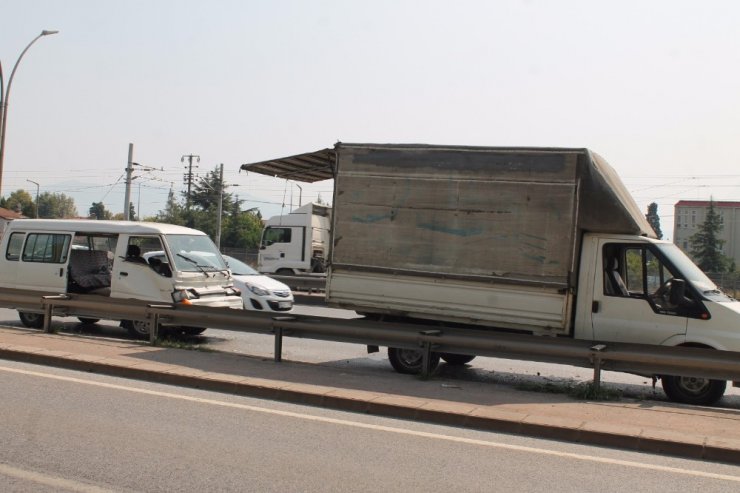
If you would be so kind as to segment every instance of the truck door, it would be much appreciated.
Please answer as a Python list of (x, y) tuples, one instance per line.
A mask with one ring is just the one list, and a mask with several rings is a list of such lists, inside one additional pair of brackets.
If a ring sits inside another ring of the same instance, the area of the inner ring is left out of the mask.
[(673, 337), (678, 339), (673, 344), (680, 343), (685, 337), (688, 319), (685, 313), (678, 307), (671, 305), (669, 298), (670, 282), (675, 276), (673, 269), (657, 256), (649, 245), (636, 243), (618, 243), (602, 240), (595, 270), (594, 294), (592, 306), (592, 318), (593, 336), (595, 340), (649, 344), (660, 344)]
[(27, 234), (17, 269), (16, 280), (16, 288), (56, 293), (67, 293), (67, 266), (72, 235), (70, 233), (32, 232)]
[(311, 259), (306, 260), (305, 227), (275, 226), (268, 226), (263, 233), (259, 256), (259, 267), (262, 272), (274, 273), (281, 269), (305, 269)]

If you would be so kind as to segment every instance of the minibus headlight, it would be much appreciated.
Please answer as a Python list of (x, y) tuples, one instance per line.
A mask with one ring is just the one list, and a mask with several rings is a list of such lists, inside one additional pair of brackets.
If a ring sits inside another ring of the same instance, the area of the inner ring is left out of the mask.
[(173, 292), (172, 297), (175, 303), (190, 304), (192, 299), (197, 298), (197, 295), (188, 290), (182, 289)]
[(225, 290), (227, 296), (241, 296), (241, 292), (238, 288), (232, 287), (230, 287)]

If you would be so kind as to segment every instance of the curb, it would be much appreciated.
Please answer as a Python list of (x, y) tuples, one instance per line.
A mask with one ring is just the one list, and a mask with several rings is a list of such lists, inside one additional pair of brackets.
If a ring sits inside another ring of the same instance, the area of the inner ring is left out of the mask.
[(497, 432), (651, 453), (740, 465), (740, 449), (718, 439), (676, 439), (673, 433), (650, 432), (637, 427), (628, 429), (595, 422), (585, 422), (566, 418), (544, 417), (480, 407), (466, 413), (456, 411), (447, 401), (429, 400), (365, 391), (353, 391), (303, 384), (293, 384), (270, 380), (185, 369), (174, 365), (154, 364), (131, 365), (111, 359), (40, 349), (35, 351), (11, 346), (0, 346), (0, 359), (43, 365), (165, 384), (352, 412), (486, 431)]

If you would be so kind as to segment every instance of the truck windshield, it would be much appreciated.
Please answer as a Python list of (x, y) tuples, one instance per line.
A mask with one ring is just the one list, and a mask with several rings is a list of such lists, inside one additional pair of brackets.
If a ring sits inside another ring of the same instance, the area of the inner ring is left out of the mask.
[(166, 236), (170, 251), (173, 255), (173, 260), (178, 271), (189, 272), (187, 271), (202, 272), (226, 271), (228, 269), (221, 255), (209, 237), (204, 235), (176, 235), (172, 234)]
[(667, 258), (672, 265), (684, 276), (686, 281), (690, 283), (703, 295), (707, 298), (714, 301), (728, 301), (731, 299), (719, 290), (715, 283), (684, 254), (676, 245), (672, 244), (661, 243), (656, 245)]

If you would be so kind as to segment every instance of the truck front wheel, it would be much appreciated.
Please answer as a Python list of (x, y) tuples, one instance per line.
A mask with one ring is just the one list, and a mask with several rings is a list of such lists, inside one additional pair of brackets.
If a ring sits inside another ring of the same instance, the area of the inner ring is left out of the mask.
[(19, 312), (19, 317), (23, 325), (30, 328), (42, 328), (44, 324), (44, 315), (35, 313), (23, 312)]
[[(423, 353), (421, 350), (396, 348), (388, 347), (388, 357), (391, 364), (396, 371), (403, 374), (418, 374), (422, 372), (423, 358)], [(440, 359), (440, 354), (432, 352), (430, 359), (430, 371), (432, 371), (438, 366)]]
[(664, 390), (669, 399), (676, 402), (699, 405), (712, 405), (721, 399), (726, 389), (726, 381), (694, 377), (666, 376), (661, 376), (661, 383)]

